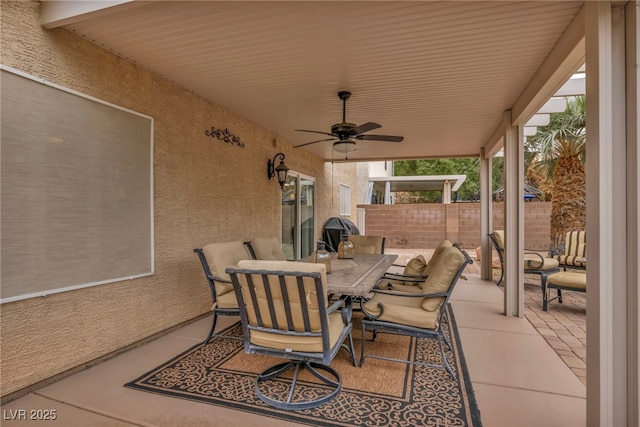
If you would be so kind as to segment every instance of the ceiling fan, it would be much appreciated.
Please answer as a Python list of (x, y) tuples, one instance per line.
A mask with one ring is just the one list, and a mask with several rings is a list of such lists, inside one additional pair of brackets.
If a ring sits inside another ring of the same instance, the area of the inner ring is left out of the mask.
[(332, 146), (336, 151), (347, 154), (355, 150), (356, 146), (355, 140), (372, 140), (390, 142), (401, 142), (404, 138), (401, 136), (377, 135), (371, 135), (365, 133), (381, 127), (381, 125), (372, 122), (368, 122), (358, 126), (357, 125), (346, 121), (346, 101), (351, 97), (351, 93), (347, 91), (340, 91), (337, 96), (343, 101), (343, 115), (342, 122), (332, 125), (330, 133), (319, 131), (296, 129), (296, 131), (305, 132), (316, 133), (330, 136), (330, 138), (316, 140), (293, 147), (296, 148), (302, 147), (316, 143), (330, 141), (335, 141)]

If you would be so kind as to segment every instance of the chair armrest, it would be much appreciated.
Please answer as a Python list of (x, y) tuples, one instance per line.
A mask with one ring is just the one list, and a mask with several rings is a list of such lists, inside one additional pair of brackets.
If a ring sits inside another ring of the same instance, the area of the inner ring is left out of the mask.
[(223, 283), (233, 284), (234, 283), (230, 280), (221, 278), (217, 276), (211, 275), (207, 275), (207, 277), (211, 280)]
[(388, 295), (404, 297), (417, 298), (447, 297), (448, 293), (438, 293), (418, 294), (388, 290), (380, 289), (373, 289), (372, 292), (377, 293)]
[(427, 279), (428, 275), (423, 276), (407, 275), (397, 273), (393, 273), (387, 272), (380, 278), (382, 279), (399, 280), (406, 281), (421, 282)]
[(341, 310), (342, 319), (345, 325), (351, 322), (352, 310), (351, 298), (348, 296), (341, 296), (330, 305), (327, 309), (327, 315), (337, 310)]

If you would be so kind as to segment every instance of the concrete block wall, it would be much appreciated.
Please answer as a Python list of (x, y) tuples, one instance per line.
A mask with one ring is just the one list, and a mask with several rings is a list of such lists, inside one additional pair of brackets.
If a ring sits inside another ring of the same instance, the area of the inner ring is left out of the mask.
[[(433, 248), (444, 238), (460, 243), (463, 248), (477, 248), (480, 244), (480, 203), (454, 203), (452, 204), (405, 204), (383, 205), (357, 205), (365, 211), (366, 234), (386, 236), (386, 248), (403, 248), (410, 249)], [(525, 207), (525, 245), (526, 249), (545, 250), (550, 249), (550, 224), (551, 202), (526, 202)], [(503, 202), (493, 202), (493, 229), (504, 229), (504, 215)]]

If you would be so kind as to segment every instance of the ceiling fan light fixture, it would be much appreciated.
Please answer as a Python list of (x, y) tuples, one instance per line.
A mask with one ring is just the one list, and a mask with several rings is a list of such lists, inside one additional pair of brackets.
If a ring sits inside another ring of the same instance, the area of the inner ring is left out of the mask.
[(339, 140), (333, 144), (333, 149), (338, 152), (346, 155), (356, 150), (356, 144), (354, 141), (348, 140)]

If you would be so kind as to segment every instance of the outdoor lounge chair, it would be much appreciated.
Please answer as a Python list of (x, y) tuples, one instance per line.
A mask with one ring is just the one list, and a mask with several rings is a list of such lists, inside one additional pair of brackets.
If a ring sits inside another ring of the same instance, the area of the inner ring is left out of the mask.
[[(340, 392), (342, 385), (340, 374), (329, 366), (340, 349), (345, 348), (349, 353), (356, 367), (352, 335), (351, 304), (349, 297), (341, 298), (328, 306), (326, 270), (324, 264), (297, 262), (249, 260), (240, 262), (237, 268), (228, 268), (239, 304), (241, 321), (244, 334), (244, 348), (246, 353), (273, 356), (289, 360), (268, 368), (257, 376), (255, 390), (261, 401), (278, 408), (295, 410), (312, 408), (328, 402)], [(298, 378), (305, 369), (321, 382), (320, 391), (317, 386), (309, 393), (309, 382)], [(282, 376), (290, 370), (294, 370), (292, 379)], [(348, 345), (343, 344), (348, 338)]]
[(566, 271), (568, 267), (570, 269), (586, 270), (586, 231), (568, 231), (565, 236), (565, 240), (562, 249), (564, 253), (560, 254), (557, 248), (552, 249), (552, 254), (559, 260), (559, 266)]
[(198, 256), (203, 268), (209, 287), (212, 300), (212, 307), (213, 315), (212, 324), (208, 335), (204, 341), (207, 345), (213, 336), (225, 336), (214, 334), (218, 315), (239, 316), (239, 312), (238, 305), (230, 278), (225, 271), (227, 267), (236, 265), (241, 260), (250, 259), (250, 255), (245, 245), (240, 241), (232, 241), (228, 242), (210, 244), (201, 248), (194, 249)]
[(250, 241), (245, 243), (251, 255), (252, 259), (259, 260), (287, 260), (282, 248), (279, 238), (275, 237), (261, 237), (255, 238)]
[[(439, 367), (444, 369), (455, 379), (453, 372), (447, 361), (444, 351), (442, 341), (448, 342), (441, 327), (445, 318), (445, 308), (457, 282), (466, 266), (473, 262), (467, 253), (455, 245), (445, 249), (422, 286), (422, 293), (411, 293), (380, 289), (373, 289), (374, 296), (367, 301), (361, 301), (361, 308), (364, 315), (362, 322), (362, 339), (360, 365), (364, 363), (364, 358), (374, 358), (433, 367)], [(366, 333), (367, 329), (373, 331), (373, 342), (378, 332), (403, 335), (420, 338), (429, 338), (436, 339), (440, 350), (441, 364), (435, 364), (423, 362), (390, 358), (366, 353), (365, 349)]]
[[(550, 274), (560, 271), (558, 267), (558, 259), (544, 257), (536, 251), (525, 250), (524, 257), (524, 274), (535, 274), (541, 276), (541, 282), (545, 281), (546, 277)], [(498, 254), (500, 265), (500, 277), (497, 283), (499, 285), (502, 281), (504, 277), (504, 234), (503, 230), (495, 230), (494, 233), (488, 234)]]
[[(548, 303), (557, 299), (559, 303), (562, 303), (562, 290), (582, 292), (586, 292), (586, 273), (582, 272), (576, 272), (562, 271), (549, 275), (542, 284), (543, 288), (543, 311), (547, 312)], [(557, 296), (550, 299), (549, 294), (553, 288), (557, 290)]]

